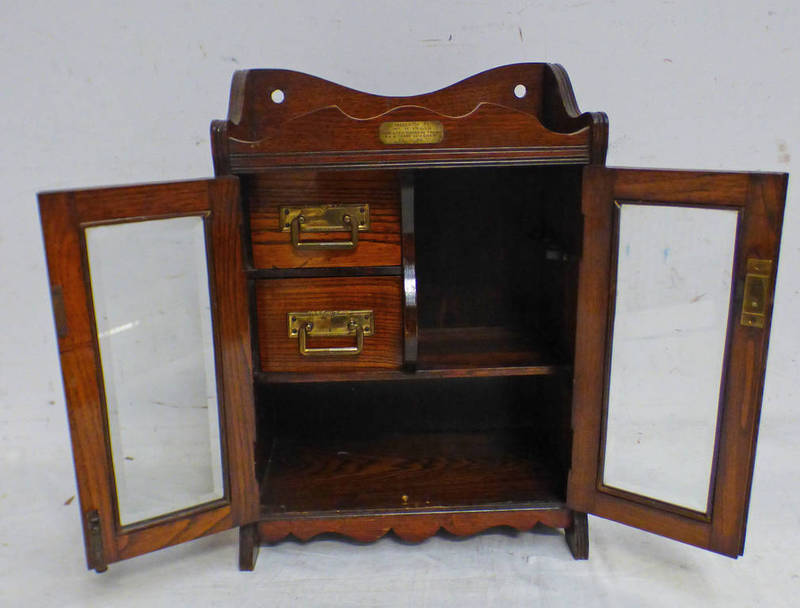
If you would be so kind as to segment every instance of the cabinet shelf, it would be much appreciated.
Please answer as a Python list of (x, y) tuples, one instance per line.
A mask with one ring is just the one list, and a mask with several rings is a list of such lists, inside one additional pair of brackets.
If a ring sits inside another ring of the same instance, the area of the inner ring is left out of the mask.
[(279, 514), (357, 510), (408, 510), (479, 507), (493, 505), (551, 508), (564, 507), (563, 480), (556, 469), (536, 454), (533, 448), (532, 431), (502, 431), (396, 434), (366, 439), (275, 439), (269, 464), (262, 483), (261, 503), (263, 516)]
[(256, 373), (257, 380), (269, 383), (300, 383), (313, 382), (417, 380), (446, 378), (554, 375), (558, 373), (569, 371), (570, 366), (561, 362), (545, 348), (536, 344), (535, 340), (523, 338), (518, 330), (502, 327), (474, 327), (468, 328), (425, 329), (420, 332), (418, 368), (414, 371), (383, 369), (355, 369), (344, 372), (302, 372)]
[(556, 358), (545, 348), (519, 330), (506, 327), (459, 327), (449, 328), (421, 329), (419, 339), (418, 373), (473, 376), (488, 375), (550, 375), (568, 367), (556, 362)]

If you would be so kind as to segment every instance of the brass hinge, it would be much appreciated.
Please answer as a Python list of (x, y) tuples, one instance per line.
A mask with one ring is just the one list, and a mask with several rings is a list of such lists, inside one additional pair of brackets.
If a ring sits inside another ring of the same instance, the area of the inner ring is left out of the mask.
[(100, 519), (97, 510), (92, 510), (87, 513), (87, 523), (90, 567), (94, 568), (96, 572), (101, 573), (107, 571), (107, 565), (104, 553)]
[(55, 285), (51, 287), (51, 296), (54, 314), (54, 317), (56, 328), (58, 338), (66, 337), (68, 333), (66, 312), (63, 294), (63, 289), (61, 285)]

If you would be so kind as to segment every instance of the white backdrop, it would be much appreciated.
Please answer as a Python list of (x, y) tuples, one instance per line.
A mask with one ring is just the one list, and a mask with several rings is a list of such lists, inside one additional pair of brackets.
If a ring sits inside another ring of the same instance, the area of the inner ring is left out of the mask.
[(590, 518), (591, 559), (573, 563), (560, 537), (543, 534), (506, 535), (493, 533), (457, 542), (436, 537), (415, 548), (387, 539), (365, 547), (329, 540), (303, 545), (290, 542), (262, 551), (255, 574), (237, 572), (235, 534), (226, 533), (116, 565), (101, 577), (85, 571), (73, 472), (35, 196), (40, 190), (211, 176), (208, 121), (225, 117), (232, 71), (247, 67), (289, 67), (373, 93), (404, 95), (436, 89), (488, 68), (518, 61), (555, 61), (568, 69), (581, 109), (606, 111), (611, 119), (608, 165), (796, 172), (800, 145), (799, 15), (795, 0), (757, 2), (700, 0), (588, 2), (469, 1), (383, 2), (120, 2), (5, 0), (0, 5), (0, 117), (3, 137), (0, 158), (0, 606), (14, 606), (259, 605), (609, 605), (791, 606), (800, 592), (796, 543), (800, 536), (798, 468), (800, 425), (794, 412), (800, 331), (798, 202), (790, 182), (759, 447), (745, 556), (736, 562), (595, 518)]

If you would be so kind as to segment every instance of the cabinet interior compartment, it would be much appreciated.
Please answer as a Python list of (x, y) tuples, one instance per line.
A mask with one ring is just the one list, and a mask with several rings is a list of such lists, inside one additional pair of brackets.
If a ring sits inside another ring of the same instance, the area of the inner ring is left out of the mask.
[(580, 241), (580, 166), (528, 166), (422, 170), (414, 173), (414, 220), (419, 333), (418, 369), (477, 368), (518, 368), (518, 373), (540, 373), (543, 365), (571, 365), (573, 356), (577, 270)]
[(562, 374), (551, 376), (528, 376), (485, 378), (451, 378), (410, 381), (257, 384), (257, 474), (261, 483), (261, 510), (265, 516), (288, 513), (477, 508), (487, 506), (559, 508), (564, 504), (570, 422), (562, 398), (568, 378)]
[[(256, 472), (261, 485), (261, 508), (263, 517), (292, 517), (300, 514), (515, 508), (563, 508), (571, 448), (570, 415), (577, 270), (581, 238), (580, 206), (581, 166), (528, 166), (457, 169), (420, 169), (409, 172), (413, 198), (413, 230), (419, 339), (416, 371), (386, 371), (313, 373), (256, 374)], [(398, 199), (402, 182), (400, 173), (320, 172), (313, 180), (302, 176), (298, 187), (321, 183), (328, 192), (339, 175), (349, 187), (393, 183)], [(283, 184), (283, 177), (251, 179), (243, 193), (250, 210), (286, 190), (269, 193), (264, 184)], [(297, 271), (259, 270), (257, 276), (272, 282), (283, 275), (305, 280)], [(339, 280), (363, 270), (346, 269)]]

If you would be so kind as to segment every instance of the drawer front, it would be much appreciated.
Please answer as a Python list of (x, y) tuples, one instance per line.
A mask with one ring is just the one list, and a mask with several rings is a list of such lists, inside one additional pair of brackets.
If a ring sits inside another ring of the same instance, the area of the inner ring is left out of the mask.
[[(403, 335), (402, 280), (398, 277), (309, 278), (271, 279), (258, 281), (255, 288), (257, 312), (258, 338), (261, 370), (267, 372), (298, 372), (331, 371), (370, 368), (398, 369), (402, 367)], [(325, 333), (327, 323), (325, 318), (319, 319), (312, 330), (306, 334), (305, 344), (310, 353), (301, 354), (301, 336), (291, 334), (292, 328), (302, 327), (305, 317), (302, 313), (320, 311), (335, 312), (359, 311), (362, 321), (371, 310), (371, 318), (368, 331), (364, 333), (361, 352), (355, 355), (352, 351), (357, 344), (357, 335), (352, 334), (336, 337), (315, 334), (315, 329)], [(344, 353), (319, 352), (331, 348), (345, 348), (352, 352)], [(291, 328), (290, 312), (299, 317)]]
[[(249, 175), (244, 184), (245, 195), (249, 205), (249, 217), (254, 268), (262, 268), (396, 266), (401, 264), (400, 188), (397, 173), (390, 171), (294, 171)], [(357, 213), (360, 219), (369, 218), (354, 234), (341, 219), (344, 214), (354, 221)], [(334, 211), (326, 220), (331, 227), (329, 232), (323, 222), (305, 219), (319, 217), (321, 206), (333, 206)], [(298, 221), (294, 235), (291, 224), (300, 214), (305, 216)], [(319, 243), (335, 243), (338, 248), (326, 248)], [(354, 235), (356, 240), (354, 245), (348, 245)]]

